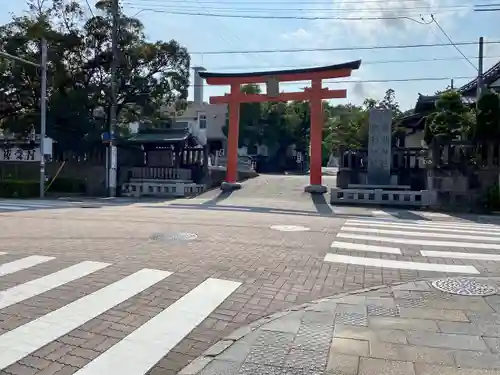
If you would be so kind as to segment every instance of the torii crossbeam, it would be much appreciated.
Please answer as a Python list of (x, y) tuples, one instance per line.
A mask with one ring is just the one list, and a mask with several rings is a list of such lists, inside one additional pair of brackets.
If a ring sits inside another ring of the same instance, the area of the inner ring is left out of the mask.
[[(210, 96), (210, 104), (228, 104), (229, 119), (226, 181), (220, 186), (224, 190), (232, 190), (241, 188), (237, 181), (239, 124), (240, 104), (245, 103), (300, 101), (309, 100), (311, 109), (310, 134), (310, 184), (304, 190), (310, 193), (326, 193), (326, 187), (322, 185), (322, 147), (323, 113), (322, 100), (328, 99), (346, 98), (347, 90), (343, 89), (332, 90), (322, 87), (322, 79), (350, 77), (353, 70), (360, 69), (361, 60), (346, 63), (321, 67), (303, 69), (240, 73), (227, 73), (199, 72), (200, 77), (205, 79), (208, 85), (230, 85), (230, 93), (223, 96)], [(299, 92), (279, 93), (279, 82), (301, 81), (310, 79), (311, 87)], [(245, 84), (267, 84), (267, 94), (248, 94), (241, 92), (241, 86)]]

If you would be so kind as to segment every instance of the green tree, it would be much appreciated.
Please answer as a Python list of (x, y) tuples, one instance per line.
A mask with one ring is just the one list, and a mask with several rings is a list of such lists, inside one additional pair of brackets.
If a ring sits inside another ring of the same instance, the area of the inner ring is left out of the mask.
[[(93, 115), (101, 109), (108, 121), (111, 107), (111, 79), (110, 68), (112, 57), (111, 46), (111, 15), (107, 7), (103, 14), (86, 19), (79, 3), (74, 0), (54, 0), (45, 7), (32, 0), (27, 15), (16, 17), (8, 24), (0, 28), (0, 48), (7, 52), (32, 61), (38, 61), (40, 53), (39, 41), (43, 36), (48, 42), (49, 75), (48, 110), (48, 134), (62, 145), (73, 150), (85, 148), (85, 144), (99, 140), (100, 134), (108, 125)], [(141, 21), (127, 16), (120, 9), (119, 18), (118, 117), (120, 121), (156, 118), (161, 109), (187, 97), (187, 89), (189, 85), (189, 55), (186, 49), (173, 40), (168, 42), (149, 42), (145, 37)], [(39, 124), (40, 75), (36, 68), (19, 64), (2, 64), (0, 68), (0, 87), (5, 103), (0, 113), (1, 126), (6, 130), (21, 133), (29, 132), (34, 124), (38, 132)]]
[(435, 105), (436, 111), (432, 113), (427, 117), (424, 133), (424, 139), (429, 145), (435, 137), (440, 136), (455, 139), (461, 136), (465, 136), (471, 127), (473, 119), (469, 108), (465, 105), (459, 92), (453, 90), (449, 90), (442, 93), (436, 101)]
[(478, 102), (477, 109), (477, 121), (476, 125), (473, 129), (473, 139), (482, 141), (487, 140), (497, 140), (500, 136), (500, 96), (492, 90), (486, 90), (481, 96)]

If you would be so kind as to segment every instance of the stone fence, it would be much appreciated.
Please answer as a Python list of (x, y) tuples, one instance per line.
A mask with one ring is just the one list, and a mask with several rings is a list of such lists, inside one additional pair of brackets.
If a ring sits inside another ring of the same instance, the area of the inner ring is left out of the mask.
[[(425, 205), (441, 209), (467, 211), (484, 209), (486, 195), (493, 187), (499, 185), (500, 159), (500, 142), (490, 143), (475, 143), (464, 141), (437, 140), (429, 148), (393, 148), (391, 160), (391, 185), (401, 185), (410, 186), (409, 191), (418, 192), (427, 191), (432, 199), (424, 199)], [(337, 176), (337, 187), (341, 189), (348, 189), (359, 198), (361, 193), (348, 188), (367, 184), (368, 153), (365, 148), (355, 150), (344, 150), (340, 155), (340, 164)], [(413, 196), (403, 197), (401, 204), (413, 200)], [(399, 204), (400, 197), (397, 193), (393, 202), (388, 204)], [(351, 196), (346, 196), (341, 198), (348, 201)], [(369, 194), (365, 200), (369, 203)]]

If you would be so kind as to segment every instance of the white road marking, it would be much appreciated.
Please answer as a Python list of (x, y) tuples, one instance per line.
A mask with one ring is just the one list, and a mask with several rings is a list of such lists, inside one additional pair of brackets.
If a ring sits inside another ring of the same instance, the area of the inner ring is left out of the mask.
[(411, 213), (425, 217), (432, 218), (451, 218), (451, 216), (447, 214), (435, 212), (417, 211), (410, 211)]
[(374, 236), (368, 235), (362, 235), (347, 233), (339, 233), (336, 238), (343, 238), (363, 240), (372, 241), (377, 241), (393, 243), (412, 245), (435, 246), (470, 248), (489, 249), (500, 250), (500, 244), (493, 244), (473, 243), (467, 242), (445, 241), (436, 241), (420, 239), (397, 238), (393, 237)]
[(412, 262), (370, 258), (356, 257), (329, 253), (325, 255), (324, 262), (349, 264), (385, 268), (402, 269), (448, 273), (480, 274), (476, 267), (470, 266), (438, 264)]
[(240, 211), (250, 211), (250, 208), (239, 207), (220, 205), (216, 205), (214, 206), (210, 206), (211, 209), (225, 210)]
[(451, 252), (443, 251), (429, 251), (420, 251), (421, 256), (432, 257), (448, 258), (459, 259), (482, 260), (500, 261), (500, 255), (496, 254), (478, 253)]
[(7, 307), (55, 288), (88, 275), (110, 265), (109, 264), (89, 261), (85, 261), (40, 278), (19, 285), (0, 292), (0, 309)]
[(215, 279), (208, 279), (143, 325), (74, 374), (77, 375), (89, 375), (106, 374), (141, 375), (145, 374), (163, 357), (172, 349), (190, 332), (197, 326), (218, 306), (242, 284), (242, 283)]
[(487, 228), (480, 230), (458, 229), (454, 229), (451, 227), (442, 227), (436, 226), (430, 227), (411, 224), (397, 223), (363, 223), (355, 222), (348, 220), (345, 225), (347, 226), (370, 227), (386, 228), (409, 229), (417, 230), (421, 231), (442, 232), (465, 233), (478, 234), (484, 234), (486, 231), (488, 235), (496, 235), (500, 236), (500, 228), (498, 231)]
[(487, 229), (495, 229), (500, 230), (500, 225), (489, 224), (485, 223), (469, 223), (446, 221), (438, 221), (440, 220), (432, 221), (421, 221), (394, 219), (389, 219), (380, 218), (376, 219), (353, 219), (347, 220), (348, 222), (363, 223), (372, 223), (385, 224), (389, 223), (404, 224), (409, 224), (417, 226), (429, 227), (436, 227), (449, 228), (447, 227), (456, 228), (481, 229), (489, 228)]
[(464, 235), (449, 233), (430, 233), (416, 232), (397, 230), (379, 229), (369, 228), (347, 227), (343, 226), (341, 229), (342, 231), (353, 232), (365, 233), (384, 234), (400, 236), (418, 237), (422, 237), (426, 238), (430, 236), (437, 238), (444, 238), (462, 240), (485, 241), (500, 241), (500, 238), (496, 237), (479, 236), (469, 235)]
[(30, 207), (22, 206), (4, 205), (0, 205), (0, 209), (4, 210), (17, 211), (28, 210), (29, 208)]
[(393, 212), (386, 211), (382, 210), (373, 210), (372, 213), (372, 215), (377, 216), (393, 216)]
[(85, 323), (171, 275), (171, 272), (148, 269), (143, 269), (95, 292), (26, 324), (19, 327), (0, 336), (0, 369), (4, 369), (37, 350), (80, 326)]
[(308, 231), (311, 229), (310, 228), (302, 226), (288, 225), (273, 225), (269, 228), (278, 231), (289, 232), (293, 232)]
[(354, 243), (335, 241), (331, 243), (331, 248), (336, 248), (341, 249), (361, 251), (371, 252), (384, 253), (397, 254), (401, 255), (401, 249), (393, 247), (377, 246)]
[(0, 252), (0, 255), (6, 255), (8, 253), (2, 252)]
[(5, 263), (0, 265), (0, 276), (2, 276), (20, 271), (49, 261), (55, 259), (55, 257), (37, 256), (31, 256), (7, 263)]

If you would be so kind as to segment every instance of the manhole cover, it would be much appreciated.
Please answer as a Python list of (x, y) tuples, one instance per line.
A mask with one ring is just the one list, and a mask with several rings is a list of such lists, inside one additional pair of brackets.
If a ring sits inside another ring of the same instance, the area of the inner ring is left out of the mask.
[(272, 225), (270, 228), (274, 230), (286, 232), (292, 232), (307, 231), (311, 229), (303, 226), (285, 225)]
[(467, 296), (487, 296), (491, 295), (496, 294), (498, 290), (493, 286), (485, 284), (479, 282), (474, 279), (460, 278), (445, 278), (447, 279), (442, 279), (432, 282), (432, 286), (437, 289), (441, 291), (458, 295)]
[(150, 236), (150, 240), (155, 241), (189, 241), (197, 239), (197, 234), (193, 233), (185, 232), (182, 232), (178, 233), (165, 233), (167, 234), (157, 233)]

